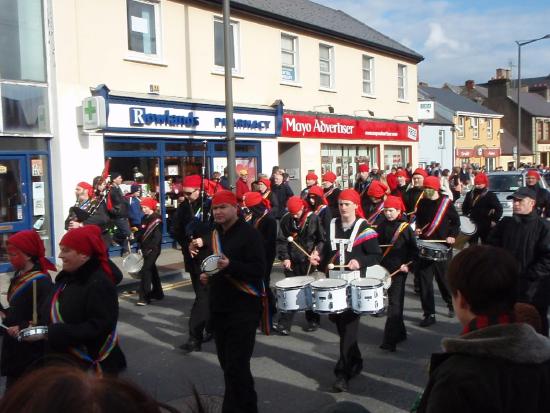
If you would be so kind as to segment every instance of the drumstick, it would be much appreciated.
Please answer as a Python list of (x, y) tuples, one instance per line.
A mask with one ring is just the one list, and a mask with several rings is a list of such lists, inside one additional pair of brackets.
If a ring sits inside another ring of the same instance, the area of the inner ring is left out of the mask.
[[(389, 277), (392, 277), (400, 272), (401, 272), (400, 268), (389, 275), (391, 276)], [(407, 266), (411, 264), (412, 264), (413, 261), (410, 261), (404, 264), (401, 265), (405, 265)]]
[(37, 291), (36, 280), (33, 280), (33, 319), (32, 319), (34, 327), (35, 325), (36, 327), (38, 323), (37, 316)]
[(383, 248), (393, 246), (393, 244), (382, 244), (384, 245), (379, 245), (379, 247)]
[(308, 257), (311, 258), (311, 255), (306, 252), (299, 244), (295, 242), (293, 237), (291, 236), (290, 235), (287, 239), (287, 241), (293, 243), (298, 250), (299, 250)]
[(329, 270), (331, 270), (335, 268), (349, 268), (349, 266), (347, 265), (336, 265), (332, 263), (329, 263), (327, 267), (328, 267)]
[(448, 241), (444, 240), (420, 240), (420, 241), (428, 243), (445, 243)]

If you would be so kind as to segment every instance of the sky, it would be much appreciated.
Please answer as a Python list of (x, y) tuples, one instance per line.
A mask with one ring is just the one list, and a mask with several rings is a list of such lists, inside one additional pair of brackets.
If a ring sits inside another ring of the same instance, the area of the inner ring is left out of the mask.
[[(445, 82), (462, 86), (466, 80), (471, 79), (481, 84), (493, 78), (497, 68), (512, 68), (512, 77), (517, 78), (518, 47), (515, 42), (538, 38), (550, 33), (550, 0), (355, 0), (312, 0), (326, 6), (346, 12), (376, 30), (421, 54), (426, 59), (418, 65), (418, 80), (426, 82), (431, 86), (441, 86)], [(550, 38), (521, 47), (521, 78), (545, 76), (550, 75)]]

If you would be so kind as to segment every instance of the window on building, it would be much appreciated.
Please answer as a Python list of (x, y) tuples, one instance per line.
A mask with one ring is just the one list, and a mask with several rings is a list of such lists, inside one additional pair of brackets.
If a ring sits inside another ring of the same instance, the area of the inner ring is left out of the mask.
[(444, 149), (445, 147), (445, 130), (441, 129), (439, 130), (438, 143), (438, 149)]
[[(220, 18), (215, 18), (214, 23), (214, 32), (215, 54), (215, 66), (223, 71), (224, 69), (224, 31), (223, 20)], [(233, 73), (238, 73), (240, 69), (239, 64), (239, 26), (238, 22), (232, 21), (230, 23), (230, 62)]]
[(151, 0), (127, 0), (128, 47), (130, 51), (148, 56), (156, 57), (160, 55), (160, 2)]
[(493, 140), (493, 120), (491, 119), (487, 119), (486, 127), (487, 135), (487, 139), (491, 140), (492, 138)]
[(323, 88), (334, 89), (334, 48), (331, 46), (320, 44), (319, 47), (320, 76), (320, 86)]
[(407, 67), (406, 65), (398, 64), (398, 100), (406, 100), (407, 98), (407, 92), (406, 94), (407, 86)]
[(282, 72), (281, 77), (282, 81), (291, 82), (298, 82), (298, 37), (286, 34), (281, 34), (281, 58), (282, 66), (281, 68)]
[(464, 119), (466, 119), (462, 116), (458, 116), (457, 121), (458, 124), (456, 125), (457, 135), (458, 138), (464, 138)]
[(363, 90), (363, 95), (374, 95), (375, 92), (374, 87), (374, 58), (367, 55), (363, 55), (362, 60), (362, 68)]
[(470, 120), (470, 126), (472, 129), (472, 133), (473, 139), (479, 139), (479, 119), (475, 117), (471, 117)]

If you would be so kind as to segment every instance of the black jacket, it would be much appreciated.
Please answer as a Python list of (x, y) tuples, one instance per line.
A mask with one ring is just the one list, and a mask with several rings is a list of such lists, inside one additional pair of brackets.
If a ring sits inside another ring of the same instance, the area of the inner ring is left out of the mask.
[(265, 254), (266, 262), (265, 280), (269, 280), (274, 260), (276, 256), (277, 225), (276, 220), (269, 213), (264, 215), (265, 207), (261, 204), (250, 209), (252, 213), (252, 217), (248, 224), (250, 224), (259, 231), (262, 237)]
[[(281, 209), (284, 210), (284, 206), (279, 205), (279, 200), (277, 196), (270, 190), (267, 196), (267, 199), (270, 203), (270, 215), (275, 219), (281, 215)], [(266, 194), (262, 194), (263, 197)]]
[(403, 201), (405, 205), (406, 209), (406, 214), (410, 215), (415, 212), (415, 207), (419, 198), (423, 192), (423, 189), (421, 188), (410, 186), (408, 190), (403, 193)]
[(129, 204), (127, 200), (124, 196), (120, 187), (113, 184), (110, 189), (108, 196), (110, 197), (112, 204), (112, 208), (108, 211), (110, 215), (114, 218), (128, 218), (129, 214)]
[(471, 332), (458, 338), (445, 339), (442, 343), (446, 353), (432, 355), (429, 381), (419, 405), (417, 413), (514, 413), (520, 412), (543, 413), (550, 412), (550, 340), (538, 334), (528, 324), (513, 324), (492, 326)]
[(519, 292), (521, 301), (543, 306), (548, 305), (550, 296), (550, 223), (539, 216), (533, 211), (530, 215), (515, 215), (511, 217), (504, 217), (493, 229), (489, 235), (488, 243), (505, 249), (512, 253), (520, 265)]
[(161, 250), (162, 234), (162, 220), (158, 223), (145, 239), (144, 238), (148, 225), (158, 219), (160, 220), (160, 216), (156, 213), (152, 213), (151, 215), (144, 215), (142, 219), (142, 223), (139, 231), (135, 235), (139, 246), (144, 256), (146, 256), (153, 254), (159, 255)]
[(423, 229), (423, 233), (419, 237), (422, 239), (426, 239), (441, 240), (450, 237), (456, 238), (459, 232), (460, 226), (460, 220), (457, 212), (452, 203), (449, 206), (440, 224), (432, 235), (428, 237), (425, 233), (428, 228), (434, 219), (442, 200), (448, 197), (440, 194), (439, 198), (436, 200), (431, 200), (423, 197), (418, 204), (416, 216), (416, 229)]
[[(394, 245), (386, 256), (382, 258), (381, 265), (387, 269), (391, 273), (397, 270), (401, 265), (411, 261), (416, 262), (419, 252), (416, 241), (416, 236), (409, 225), (399, 235)], [(394, 235), (401, 224), (406, 221), (402, 217), (390, 222), (383, 215), (383, 219), (376, 229), (378, 236), (378, 243), (381, 245), (389, 245)], [(383, 247), (382, 250), (385, 253), (389, 247)]]
[[(21, 342), (5, 333), (2, 342), (2, 352), (0, 362), (0, 370), (2, 376), (20, 377), (28, 368), (36, 367), (38, 362), (42, 359), (45, 349), (45, 341), (25, 342)], [(23, 287), (18, 294), (12, 297), (9, 302), (9, 306), (3, 310), (7, 317), (2, 322), (9, 327), (13, 326), (17, 326), (21, 329), (29, 327), (29, 321), (32, 320), (33, 306), (33, 292), (32, 283), (28, 283), (27, 287)], [(50, 276), (46, 273), (47, 277), (36, 280), (37, 298), (37, 308), (40, 309), (47, 306), (53, 284)], [(11, 279), (8, 291), (9, 297), (21, 274), (17, 274)], [(47, 325), (48, 321), (43, 318), (41, 313), (39, 313), (38, 325), (42, 326)], [(30, 272), (40, 271), (39, 267), (35, 267)]]
[(273, 215), (275, 218), (279, 219), (285, 214), (287, 200), (294, 195), (292, 190), (287, 183), (283, 183), (279, 185), (272, 184), (271, 191), (277, 199), (277, 202), (279, 209), (276, 214), (274, 212)]
[(340, 216), (338, 204), (338, 198), (340, 194), (341, 190), (333, 185), (332, 187), (323, 189), (324, 193), (324, 195), (328, 203), (329, 209), (330, 207), (332, 217), (338, 217)]
[(382, 209), (378, 209), (381, 205), (380, 203), (375, 203), (366, 195), (362, 197), (362, 206), (365, 217), (371, 226), (375, 228), (384, 220), (383, 207), (383, 200), (382, 203)]
[[(59, 309), (63, 322), (53, 323), (51, 319), (48, 328), (48, 352), (52, 354), (62, 354), (67, 357), (74, 357), (69, 351), (69, 347), (84, 347), (91, 358), (97, 359), (99, 351), (109, 334), (113, 331), (117, 324), (119, 310), (117, 293), (114, 285), (105, 273), (97, 259), (92, 258), (71, 274), (62, 270), (57, 276), (52, 295), (60, 288), (64, 288), (59, 295)], [(125, 357), (118, 343), (108, 357), (100, 363), (103, 370), (107, 372), (116, 373), (127, 367)], [(50, 307), (41, 309), (46, 312), (45, 318), (49, 318)], [(81, 362), (86, 368), (91, 366), (87, 363)]]
[(477, 226), (479, 234), (485, 234), (489, 232), (491, 227), (492, 222), (497, 223), (502, 216), (503, 211), (502, 206), (497, 197), (493, 192), (486, 189), (481, 190), (475, 189), (470, 191), (466, 194), (464, 202), (462, 206), (462, 211), (464, 216), (469, 216)]
[(527, 185), (527, 187), (535, 191), (536, 193), (536, 206), (539, 216), (546, 217), (550, 217), (550, 192), (541, 186), (537, 183), (536, 185), (532, 186)]

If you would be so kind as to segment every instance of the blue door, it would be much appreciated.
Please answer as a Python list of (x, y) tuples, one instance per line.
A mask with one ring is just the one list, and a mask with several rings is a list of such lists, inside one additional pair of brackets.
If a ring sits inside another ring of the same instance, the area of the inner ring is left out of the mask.
[(28, 174), (25, 156), (0, 156), (0, 234), (16, 232), (30, 227), (30, 208), (28, 202), (30, 200), (28, 184)]

